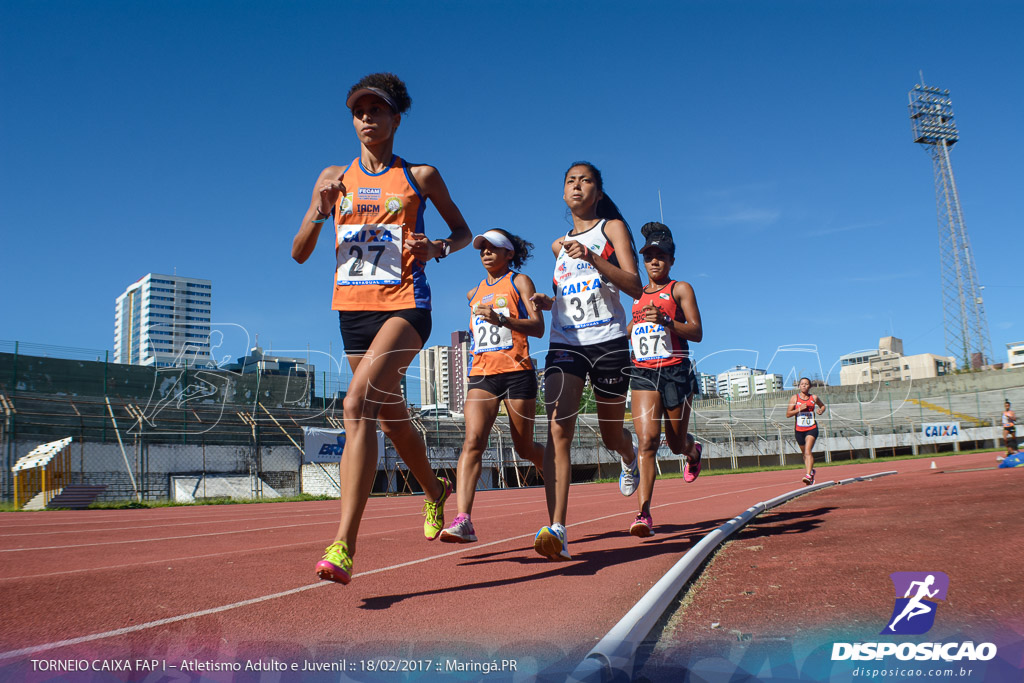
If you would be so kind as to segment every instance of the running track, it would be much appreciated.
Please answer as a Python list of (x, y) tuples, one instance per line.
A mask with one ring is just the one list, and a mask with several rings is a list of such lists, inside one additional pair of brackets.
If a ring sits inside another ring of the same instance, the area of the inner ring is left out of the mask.
[[(637, 499), (621, 497), (615, 483), (571, 487), (568, 529), (573, 562), (552, 564), (532, 551), (533, 534), (547, 520), (542, 488), (477, 492), (474, 515), (479, 543), (454, 545), (426, 541), (421, 534), (421, 497), (371, 498), (362, 524), (352, 583), (347, 586), (317, 581), (312, 569), (337, 526), (337, 501), (108, 511), (99, 510), (4, 514), (0, 540), (0, 593), (4, 601), (0, 626), (0, 680), (299, 680), (300, 673), (186, 673), (175, 670), (149, 674), (135, 667), (135, 660), (157, 660), (177, 667), (184, 661), (245, 663), (249, 659), (292, 663), (349, 661), (348, 674), (321, 674), (324, 680), (413, 680), (419, 676), (352, 672), (357, 660), (369, 658), (473, 662), (515, 659), (518, 673), (559, 681), (634, 604), (703, 535), (754, 504), (799, 487), (799, 470), (701, 478), (690, 486), (677, 479), (657, 482), (653, 510), (657, 536), (642, 541), (627, 535)], [(42, 672), (31, 660), (129, 660), (131, 672), (88, 674)], [(929, 468), (929, 459), (820, 468), (819, 480), (837, 479), (893, 469), (907, 473)], [(480, 673), (446, 675), (446, 680), (478, 680)], [(449, 520), (455, 513), (454, 498), (446, 510)]]

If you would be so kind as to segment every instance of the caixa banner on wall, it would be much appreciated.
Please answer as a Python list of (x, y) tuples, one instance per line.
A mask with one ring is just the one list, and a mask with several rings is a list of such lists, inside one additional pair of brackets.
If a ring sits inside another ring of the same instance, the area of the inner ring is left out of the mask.
[(922, 424), (922, 442), (926, 443), (955, 442), (960, 440), (960, 422), (944, 422), (942, 423), (926, 423)]
[[(307, 427), (303, 427), (304, 439), (304, 452), (303, 463), (336, 463), (340, 461), (346, 441), (345, 430)], [(384, 462), (384, 436), (382, 431), (376, 431), (377, 449), (377, 460), (379, 464)]]

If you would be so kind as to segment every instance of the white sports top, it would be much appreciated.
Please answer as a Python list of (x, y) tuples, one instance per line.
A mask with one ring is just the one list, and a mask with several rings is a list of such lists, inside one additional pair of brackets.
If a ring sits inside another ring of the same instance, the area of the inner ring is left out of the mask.
[[(592, 345), (626, 336), (627, 324), (625, 312), (620, 300), (618, 287), (602, 277), (595, 267), (585, 261), (569, 257), (565, 250), (564, 246), (557, 256), (553, 280), (555, 290), (550, 341), (576, 345)], [(580, 242), (598, 257), (618, 266), (618, 260), (604, 230), (606, 221), (602, 220), (584, 233), (566, 235), (565, 241), (572, 240)]]

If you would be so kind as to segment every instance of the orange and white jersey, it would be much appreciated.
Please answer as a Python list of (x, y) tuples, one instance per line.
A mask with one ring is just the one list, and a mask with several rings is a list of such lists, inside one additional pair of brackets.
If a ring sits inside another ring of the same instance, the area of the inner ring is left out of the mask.
[(405, 248), (405, 241), (414, 233), (423, 233), (423, 215), (426, 203), (415, 184), (404, 161), (399, 156), (393, 156), (389, 167), (374, 175), (364, 169), (358, 157), (345, 170), (341, 178), (346, 190), (333, 209), (335, 224), (337, 265), (335, 270), (332, 309), (343, 311), (388, 311), (415, 308), (431, 309), (430, 289), (425, 276), (425, 262), (417, 259)]
[(521, 296), (513, 281), (516, 274), (510, 271), (496, 282), (489, 285), (486, 277), (479, 283), (470, 300), (471, 315), (470, 320), (471, 347), (472, 351), (470, 376), (493, 375), (534, 369), (530, 355), (527, 334), (492, 324), (472, 313), (474, 306), (489, 307), (511, 319), (525, 319), (529, 317)]
[(802, 399), (799, 394), (796, 397), (795, 407), (800, 411), (795, 417), (795, 429), (798, 431), (808, 431), (813, 430), (816, 426), (815, 413), (815, 409), (817, 397), (811, 394), (807, 399)]

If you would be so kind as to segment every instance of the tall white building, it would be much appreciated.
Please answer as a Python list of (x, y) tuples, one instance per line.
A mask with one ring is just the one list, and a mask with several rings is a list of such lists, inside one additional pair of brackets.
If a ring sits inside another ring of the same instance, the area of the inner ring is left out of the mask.
[(212, 298), (211, 280), (150, 273), (129, 286), (115, 301), (114, 361), (120, 363), (164, 367), (179, 365), (206, 365), (211, 362), (209, 342)]
[(421, 405), (448, 406), (451, 395), (451, 347), (445, 346), (432, 346), (424, 349), (419, 353), (420, 363), (420, 381)]
[(717, 376), (713, 374), (701, 372), (697, 372), (696, 375), (701, 396), (706, 397), (713, 397), (717, 395)]

